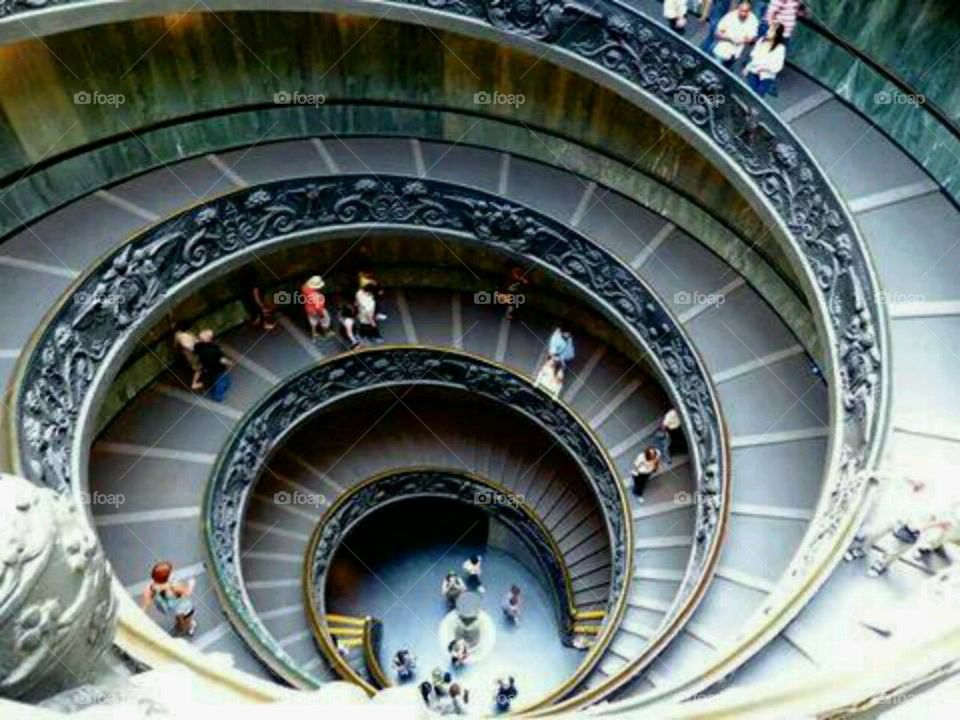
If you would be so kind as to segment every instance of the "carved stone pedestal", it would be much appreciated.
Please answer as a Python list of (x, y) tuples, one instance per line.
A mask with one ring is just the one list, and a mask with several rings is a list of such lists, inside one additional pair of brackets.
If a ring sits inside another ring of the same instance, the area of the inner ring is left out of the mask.
[(0, 475), (0, 696), (37, 701), (70, 687), (78, 686), (91, 679), (101, 656), (111, 645), (115, 634), (116, 600), (112, 593), (110, 569), (95, 535), (73, 499), (14, 476)]

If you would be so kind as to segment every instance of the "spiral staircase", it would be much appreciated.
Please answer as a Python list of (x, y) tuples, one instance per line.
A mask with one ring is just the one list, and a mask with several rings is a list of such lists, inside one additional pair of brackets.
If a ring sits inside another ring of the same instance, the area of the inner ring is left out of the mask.
[[(405, 124), (419, 101), (371, 100), (359, 85), (343, 92), (343, 125), (302, 115), (275, 137), (267, 119), (248, 140), (235, 117), (236, 137), (204, 135), (204, 113), (127, 127), (66, 152), (33, 148), (30, 162), (10, 152), (2, 195), (0, 378), (6, 387), (4, 469), (75, 500), (109, 560), (120, 605), (115, 652), (126, 673), (184, 667), (214, 699), (285, 702), (299, 689), (319, 699), (342, 678), (383, 700), (420, 710), (418, 694), (389, 675), (389, 621), (338, 599), (319, 554), (349, 537), (334, 516), (379, 482), (405, 472), (444, 474), (515, 498), (544, 552), (539, 570), (559, 610), (556, 652), (564, 632), (588, 640), (565, 680), (514, 708), (538, 716), (571, 711), (665, 717), (800, 715), (869, 711), (903, 687), (925, 689), (953, 671), (955, 637), (884, 628), (874, 615), (909, 612), (947, 561), (899, 561), (879, 580), (840, 559), (861, 522), (878, 517), (902, 467), (931, 477), (948, 472), (956, 456), (956, 302), (952, 268), (960, 221), (956, 200), (892, 139), (825, 86), (789, 67), (768, 106), (661, 25), (658, 1), (562, 5), (532, 21), (519, 5), (341, 3), (341, 52), (381, 21), (399, 35), (411, 27), (436, 39), (463, 67), (484, 55), (461, 38), (525, 52), (564, 75), (557, 92), (577, 93), (571, 76), (620, 96), (643, 123), (661, 123), (643, 155), (618, 164), (602, 138), (550, 112), (540, 125), (431, 105), (443, 134)], [(313, 341), (299, 306), (282, 304), (273, 330), (256, 325), (243, 304), (251, 277), (270, 293), (288, 293), (315, 271), (348, 297), (361, 263), (381, 275), (384, 343), (350, 351), (338, 335)], [(58, 32), (92, 33), (107, 19), (136, 26), (162, 11), (121, 2), (98, 16), (96, 0), (0, 16), (3, 42), (50, 36), (56, 57)], [(230, 360), (232, 385), (223, 403), (193, 391), (170, 346), (174, 323), (212, 328)], [(150, 566), (162, 558), (175, 562), (177, 579), (193, 579), (198, 633), (179, 639), (137, 608)], [(629, 492), (631, 466), (670, 407), (680, 411), (687, 448), (653, 478), (642, 502)], [(533, 385), (555, 326), (572, 330), (577, 352), (556, 399)], [(521, 265), (532, 281), (515, 320), (487, 300), (509, 264)], [(727, 94), (726, 104), (689, 107), (656, 56), (682, 64), (695, 92)], [(868, 665), (912, 646), (925, 643), (916, 669)], [(246, 47), (252, 28), (215, 14), (232, 3), (213, 3), (206, 10)], [(170, 1), (162, 25), (175, 37), (194, 15)], [(84, 709), (67, 691), (46, 702), (49, 708)], [(366, 129), (366, 114), (389, 114), (388, 129)], [(269, 435), (270, 412), (297, 406)], [(267, 18), (303, 7), (246, 8)], [(111, 152), (137, 170), (110, 173)], [(366, 385), (338, 386), (345, 374), (364, 377)], [(320, 220), (297, 227), (299, 214)]]

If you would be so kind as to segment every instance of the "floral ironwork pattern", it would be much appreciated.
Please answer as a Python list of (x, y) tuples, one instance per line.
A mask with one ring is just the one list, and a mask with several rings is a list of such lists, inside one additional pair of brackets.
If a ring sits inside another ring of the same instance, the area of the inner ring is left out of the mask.
[[(338, 548), (353, 527), (368, 515), (384, 505), (402, 498), (439, 497), (477, 505), (476, 499), (479, 494), (495, 492), (490, 485), (467, 473), (441, 469), (410, 469), (393, 472), (361, 486), (321, 518), (315, 533), (316, 542), (311, 546), (312, 554), (307, 560), (310, 569), (307, 592), (312, 599), (315, 616), (322, 619), (326, 616), (326, 574)], [(501, 520), (515, 532), (537, 560), (548, 582), (555, 590), (555, 609), (559, 628), (564, 628), (568, 622), (570, 598), (566, 594), (566, 571), (555, 549), (544, 535), (545, 530), (532, 517), (532, 511), (525, 509), (521, 498), (514, 498), (512, 502), (487, 503), (479, 506)]]
[[(75, 287), (71, 299), (59, 308), (25, 359), (14, 411), (20, 473), (63, 492), (75, 482), (73, 465), (83, 456), (81, 410), (123, 359), (106, 362), (113, 348), (124, 348), (136, 338), (162, 306), (219, 263), (251, 261), (258, 246), (280, 242), (293, 235), (325, 229), (362, 228), (377, 224), (457, 233), (457, 237), (531, 265), (536, 264), (572, 283), (588, 303), (595, 304), (640, 346), (681, 413), (688, 436), (698, 502), (696, 506), (696, 538), (686, 573), (673, 607), (679, 612), (684, 602), (711, 574), (726, 505), (727, 452), (718, 403), (705, 369), (675, 320), (641, 279), (629, 267), (573, 229), (514, 202), (474, 189), (431, 180), (391, 176), (350, 175), (277, 181), (223, 196), (158, 224), (113, 253)], [(259, 458), (263, 450), (252, 436), (238, 451)], [(484, 378), (474, 378), (482, 392)]]
[[(244, 588), (241, 566), (241, 526), (247, 499), (280, 438), (311, 416), (348, 394), (393, 386), (430, 385), (453, 388), (488, 398), (539, 423), (580, 466), (604, 515), (611, 554), (611, 578), (607, 601), (611, 607), (617, 604), (629, 581), (632, 558), (628, 557), (628, 517), (617, 477), (601, 449), (570, 411), (526, 380), (503, 368), (467, 355), (426, 348), (383, 348), (342, 355), (303, 371), (272, 390), (241, 422), (218, 460), (204, 500), (205, 541), (219, 591), (229, 603), (241, 634), (254, 637), (299, 683), (303, 674), (259, 620)], [(367, 505), (360, 501), (347, 503), (347, 509), (324, 521), (312, 577), (321, 580), (332, 552)], [(376, 503), (383, 502), (385, 488), (376, 483), (371, 491), (360, 491), (358, 499)], [(395, 493), (409, 487), (413, 476), (386, 485)], [(470, 501), (475, 489), (458, 480), (468, 491)], [(449, 479), (434, 488), (447, 487), (450, 494)], [(520, 529), (531, 524), (525, 517)]]

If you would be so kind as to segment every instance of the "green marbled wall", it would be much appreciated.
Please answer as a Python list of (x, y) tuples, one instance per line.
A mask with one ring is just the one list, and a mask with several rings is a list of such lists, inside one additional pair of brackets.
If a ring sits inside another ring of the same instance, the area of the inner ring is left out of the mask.
[[(485, 139), (483, 124), (472, 131), (471, 113), (507, 118), (520, 125), (547, 129), (603, 152), (695, 199), (741, 235), (752, 238), (776, 266), (784, 267), (783, 255), (741, 193), (679, 135), (610, 91), (534, 56), (483, 42), (414, 25), (322, 14), (248, 12), (174, 16), (89, 28), (0, 47), (0, 187), (6, 199), (0, 210), (0, 232), (6, 232), (79, 194), (166, 162), (239, 145), (281, 137), (363, 133), (402, 134), (469, 141), (478, 144), (501, 139), (500, 129)], [(324, 93), (328, 102), (319, 109), (274, 105), (274, 94), (280, 92)], [(527, 102), (519, 106), (475, 104), (475, 92), (524, 93)], [(122, 94), (126, 101), (118, 106), (74, 103), (76, 92)], [(461, 111), (457, 114), (423, 113), (412, 122), (411, 105)], [(531, 136), (526, 141), (535, 155), (543, 144)], [(552, 162), (562, 167), (566, 158), (558, 156)]]
[(908, 102), (878, 102), (878, 93), (884, 93), (885, 100), (899, 91), (851, 53), (844, 45), (858, 49), (901, 77), (955, 121), (960, 122), (960, 4), (953, 0), (807, 0), (813, 16), (837, 35), (833, 39), (803, 28), (790, 49), (791, 62), (836, 91), (874, 121), (897, 141), (944, 186), (954, 198), (960, 199), (960, 140), (945, 130), (924, 108)]

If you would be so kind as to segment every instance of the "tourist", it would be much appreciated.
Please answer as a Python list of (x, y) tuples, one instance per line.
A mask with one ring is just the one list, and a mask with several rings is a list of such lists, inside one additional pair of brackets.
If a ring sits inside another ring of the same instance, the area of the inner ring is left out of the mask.
[(633, 464), (631, 471), (631, 476), (633, 484), (632, 490), (639, 503), (644, 502), (644, 492), (647, 484), (651, 476), (660, 468), (661, 462), (661, 451), (654, 447), (647, 447), (638, 455)]
[(566, 368), (575, 356), (575, 349), (572, 334), (566, 329), (558, 326), (553, 332), (549, 340), (548, 347), (548, 356), (558, 362), (562, 368)]
[(448, 645), (448, 650), (450, 657), (451, 664), (456, 668), (464, 667), (469, 658), (469, 647), (464, 639), (460, 638), (451, 641)]
[(708, 22), (708, 30), (705, 38), (701, 46), (702, 50), (707, 53), (712, 53), (716, 40), (716, 31), (719, 24), (723, 17), (727, 15), (731, 10), (733, 5), (733, 0), (705, 0), (701, 9), (700, 21)]
[(466, 585), (456, 572), (451, 570), (447, 574), (442, 584), (441, 591), (443, 596), (446, 600), (449, 608), (455, 607), (457, 601), (461, 594), (466, 591)]
[(381, 300), (383, 293), (378, 279), (372, 270), (366, 269), (358, 272), (357, 277), (357, 284), (358, 288), (364, 289), (373, 297), (374, 303), (374, 316), (377, 321), (383, 321), (387, 319), (387, 315), (381, 311)]
[(674, 31), (681, 35), (685, 34), (687, 21), (686, 16), (688, 9), (687, 0), (664, 0), (663, 7), (663, 16)]
[(563, 389), (564, 373), (562, 365), (552, 357), (548, 357), (540, 369), (535, 380), (535, 386), (541, 388), (555, 399), (559, 398)]
[(377, 296), (375, 286), (368, 283), (360, 286), (355, 295), (356, 317), (358, 328), (358, 334), (361, 339), (375, 341), (380, 341), (382, 337), (378, 322), (378, 317), (386, 317), (377, 312)]
[(201, 369), (195, 350), (195, 346), (198, 341), (198, 337), (195, 334), (184, 327), (178, 326), (175, 331), (173, 337), (174, 351), (189, 369), (193, 376)]
[(743, 72), (747, 79), (748, 85), (761, 97), (768, 95), (774, 89), (777, 77), (784, 67), (786, 48), (784, 42), (784, 26), (780, 24), (775, 24), (770, 27), (767, 36), (753, 47), (750, 54), (750, 59)]
[(434, 687), (429, 681), (425, 681), (419, 684), (419, 690), (423, 701), (427, 708), (432, 711), (436, 711), (438, 707), (434, 693)]
[(354, 308), (350, 305), (345, 303), (340, 305), (338, 312), (338, 321), (342, 340), (347, 347), (352, 350), (357, 348), (360, 344), (357, 327), (356, 314)]
[(393, 659), (393, 666), (399, 682), (405, 682), (413, 678), (416, 665), (416, 659), (412, 652), (406, 649), (400, 649), (395, 655)]
[(649, 444), (660, 451), (660, 461), (663, 465), (670, 466), (673, 462), (673, 453), (678, 450), (683, 451), (687, 449), (686, 440), (681, 427), (681, 419), (678, 411), (670, 408), (662, 417), (650, 443)]
[[(275, 310), (275, 304), (272, 298), (264, 294), (255, 280), (245, 283), (249, 290), (244, 294), (242, 299), (244, 308), (250, 318), (251, 325), (262, 328), (267, 331), (272, 330), (276, 327)], [(252, 273), (249, 277), (253, 277)]]
[[(930, 512), (925, 507), (929, 501), (926, 481), (909, 477), (888, 477), (884, 484), (884, 496), (882, 505), (890, 509), (893, 513), (876, 508), (869, 514), (870, 520), (863, 523), (843, 557), (847, 562), (863, 558), (877, 543), (887, 538), (908, 545), (913, 545), (920, 537), (920, 527), (930, 518)], [(870, 482), (876, 482), (880, 479), (871, 475)]]
[(898, 549), (882, 552), (871, 564), (867, 572), (868, 577), (876, 577), (884, 574), (895, 561), (909, 554), (914, 562), (925, 563), (929, 555), (934, 552), (945, 553), (945, 544), (950, 543), (955, 544), (960, 543), (960, 503), (955, 503), (952, 507), (936, 512), (922, 523), (917, 523), (918, 536), (915, 543), (905, 542), (910, 539), (895, 533), (894, 537), (901, 542)]
[(434, 688), (437, 698), (443, 698), (449, 695), (449, 690), (452, 683), (452, 676), (450, 672), (443, 671), (437, 667), (433, 672)]
[(502, 605), (502, 610), (507, 621), (517, 625), (519, 622), (521, 611), (521, 592), (520, 587), (514, 584), (510, 588), (506, 596)]
[(318, 274), (309, 278), (304, 284), (301, 290), (303, 298), (305, 312), (311, 331), (311, 336), (315, 341), (329, 332), (331, 325), (330, 315), (326, 307), (326, 298), (321, 291), (325, 286), (325, 282)]
[(496, 708), (498, 712), (509, 712), (512, 701), (518, 696), (518, 691), (515, 684), (515, 680), (513, 676), (509, 676), (506, 678), (497, 678), (496, 682), (494, 699)]
[(191, 637), (195, 635), (197, 628), (194, 606), (191, 597), (194, 587), (194, 580), (179, 582), (172, 580), (173, 566), (169, 561), (161, 561), (154, 564), (150, 572), (151, 580), (144, 590), (141, 601), (141, 609), (146, 610), (151, 604), (164, 616), (173, 615), (175, 619), (175, 630), (181, 634)]
[(931, 553), (945, 554), (945, 547), (947, 543), (954, 544), (960, 543), (960, 503), (956, 503), (935, 515), (930, 523), (921, 531), (913, 557), (915, 561), (924, 562)]
[(224, 354), (219, 345), (214, 342), (213, 330), (205, 329), (198, 334), (198, 340), (193, 348), (198, 360), (199, 369), (195, 372), (192, 384), (194, 390), (208, 389), (210, 398), (216, 402), (222, 402), (227, 391), (231, 385), (231, 381), (227, 371), (231, 364)]
[(718, 25), (715, 34), (716, 42), (713, 49), (713, 55), (727, 67), (731, 68), (742, 55), (746, 47), (754, 42), (758, 36), (759, 22), (751, 10), (750, 2), (741, 2), (735, 11), (730, 12), (724, 16)]
[(454, 683), (450, 686), (449, 697), (449, 703), (448, 705), (449, 711), (445, 708), (442, 714), (465, 715), (469, 714), (469, 690), (462, 688), (458, 683)]
[(769, 27), (780, 24), (783, 28), (783, 45), (788, 45), (797, 25), (798, 18), (804, 15), (805, 11), (802, 0), (772, 0), (763, 15), (764, 23)]
[(518, 266), (512, 266), (506, 274), (502, 284), (502, 290), (498, 291), (498, 302), (506, 306), (505, 316), (507, 320), (517, 319), (519, 312), (519, 306), (525, 302), (524, 291), (529, 282), (524, 270)]
[(463, 563), (462, 567), (466, 575), (466, 586), (469, 590), (481, 593), (485, 592), (481, 579), (482, 569), (482, 560), (481, 556), (476, 554), (471, 556)]

